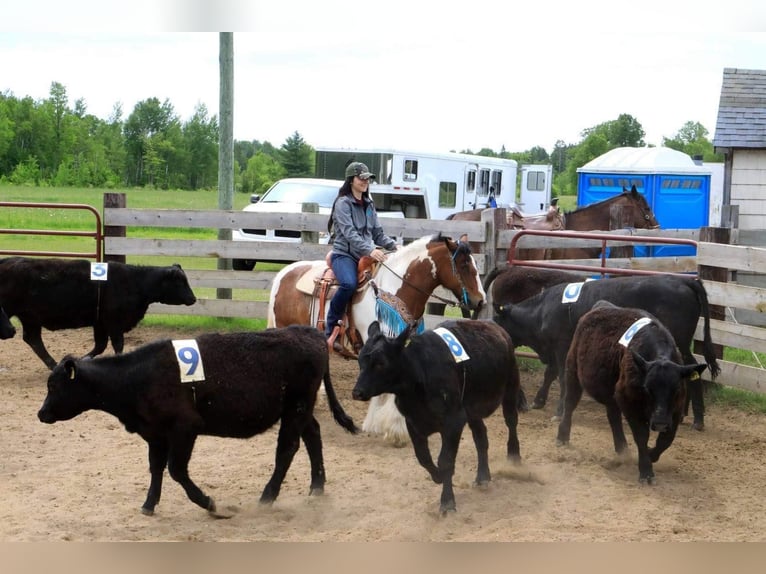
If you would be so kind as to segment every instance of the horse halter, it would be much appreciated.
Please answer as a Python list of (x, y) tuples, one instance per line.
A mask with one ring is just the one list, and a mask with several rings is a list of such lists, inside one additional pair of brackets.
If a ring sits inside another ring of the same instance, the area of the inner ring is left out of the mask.
[(467, 256), (471, 253), (469, 244), (458, 240), (457, 247), (451, 257), (451, 264), (453, 275), (456, 276), (460, 285), (462, 293), (462, 301), (459, 308), (469, 308), (470, 299), (463, 280), (457, 269), (456, 262), (456, 257), (461, 253)]

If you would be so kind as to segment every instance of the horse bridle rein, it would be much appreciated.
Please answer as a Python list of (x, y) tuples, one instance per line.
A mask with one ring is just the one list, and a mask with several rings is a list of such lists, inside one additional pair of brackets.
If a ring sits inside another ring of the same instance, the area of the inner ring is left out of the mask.
[(396, 272), (384, 262), (380, 264), (387, 269), (396, 277), (404, 283), (429, 298), (432, 298), (448, 305), (462, 309), (470, 309), (468, 293), (463, 280), (457, 270), (455, 260), (461, 250), (465, 252), (467, 249), (463, 242), (457, 242), (457, 247), (450, 257), (453, 275), (457, 277), (462, 291), (463, 301), (458, 303), (435, 294), (427, 292), (409, 281)]

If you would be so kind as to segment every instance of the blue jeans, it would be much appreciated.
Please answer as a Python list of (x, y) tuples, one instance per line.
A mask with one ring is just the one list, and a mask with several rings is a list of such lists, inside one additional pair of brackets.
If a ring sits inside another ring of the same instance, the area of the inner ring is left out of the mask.
[(357, 287), (357, 261), (348, 255), (337, 253), (331, 254), (331, 266), (339, 286), (331, 301), (328, 312), (326, 324), (326, 336), (331, 335), (334, 328), (341, 321), (349, 303)]

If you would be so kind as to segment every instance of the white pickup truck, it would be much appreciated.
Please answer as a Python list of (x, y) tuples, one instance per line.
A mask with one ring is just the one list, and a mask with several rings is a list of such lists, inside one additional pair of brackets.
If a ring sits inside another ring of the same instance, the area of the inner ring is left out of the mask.
[[(304, 203), (317, 203), (321, 214), (329, 216), (334, 201), (343, 182), (342, 180), (311, 178), (286, 178), (277, 181), (260, 197), (256, 195), (251, 196), (251, 203), (243, 208), (243, 211), (263, 213), (300, 213)], [(296, 230), (250, 229), (235, 229), (232, 233), (232, 241), (271, 241), (300, 243), (301, 239), (301, 232)], [(235, 270), (253, 271), (257, 260), (247, 259), (234, 259), (231, 264)], [(404, 214), (400, 212), (379, 212), (379, 217), (396, 217), (403, 218)], [(320, 231), (319, 244), (327, 244), (329, 240), (329, 233)]]

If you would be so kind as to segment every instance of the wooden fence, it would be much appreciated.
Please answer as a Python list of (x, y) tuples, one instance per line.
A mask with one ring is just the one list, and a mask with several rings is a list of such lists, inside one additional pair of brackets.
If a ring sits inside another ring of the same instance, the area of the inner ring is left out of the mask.
[[(213, 229), (262, 228), (299, 230), (309, 239), (326, 228), (326, 216), (313, 213), (253, 213), (237, 211), (146, 210), (105, 206), (103, 216), (105, 228), (104, 251), (106, 257), (161, 256), (170, 259), (184, 257), (225, 259), (229, 258), (250, 259), (316, 260), (324, 258), (329, 247), (308, 241), (299, 243), (239, 242), (216, 239), (182, 240), (162, 238), (161, 228), (192, 228)], [(737, 271), (757, 274), (766, 270), (766, 249), (736, 244), (738, 233), (732, 233), (732, 245), (701, 241), (698, 230), (633, 231), (639, 245), (641, 237), (680, 239), (690, 239), (698, 242), (696, 256), (651, 258), (607, 259), (610, 268), (687, 273), (713, 269), (713, 273), (703, 274), (710, 303), (721, 311), (712, 322), (713, 341), (718, 344), (754, 352), (766, 353), (766, 329), (736, 321), (733, 311), (742, 310), (762, 316), (766, 313), (766, 289), (738, 284), (735, 280)], [(195, 269), (184, 266), (193, 288), (232, 289), (233, 299), (206, 298), (198, 295), (198, 302), (190, 307), (153, 304), (148, 313), (260, 318), (266, 317), (267, 298), (263, 291), (269, 289), (275, 273), (256, 270), (252, 272), (212, 269)], [(474, 249), (477, 265), (482, 276), (495, 267), (506, 265), (510, 242), (518, 232), (505, 228), (504, 210), (484, 210), (481, 222), (408, 219), (386, 219), (386, 233), (412, 239), (439, 232), (455, 237), (467, 232)], [(720, 383), (762, 393), (766, 392), (766, 370), (723, 361)], [(519, 239), (518, 248), (601, 246), (601, 241), (528, 236)], [(157, 227), (157, 237), (152, 239), (130, 238), (130, 227)], [(562, 263), (600, 266), (601, 260), (569, 260)], [(431, 326), (444, 318), (436, 315), (426, 315), (426, 325)], [(623, 242), (609, 241), (611, 247), (627, 244)], [(603, 232), (606, 237), (627, 231)], [(696, 337), (701, 340), (701, 326)]]

